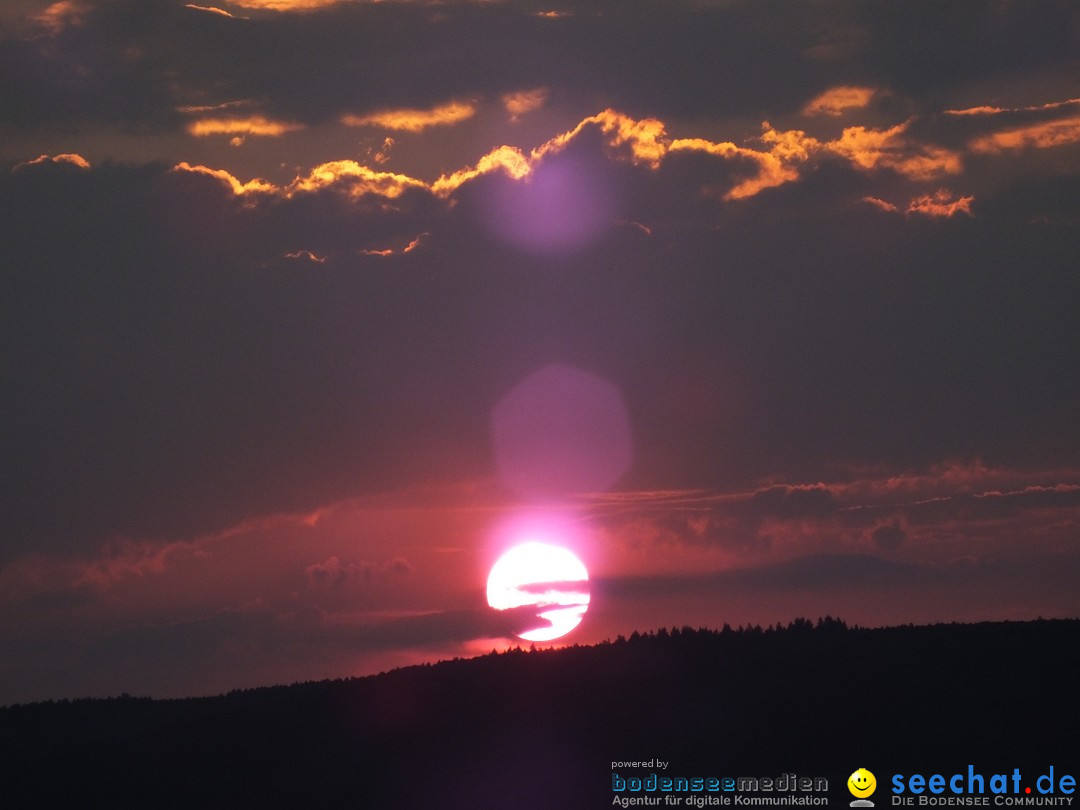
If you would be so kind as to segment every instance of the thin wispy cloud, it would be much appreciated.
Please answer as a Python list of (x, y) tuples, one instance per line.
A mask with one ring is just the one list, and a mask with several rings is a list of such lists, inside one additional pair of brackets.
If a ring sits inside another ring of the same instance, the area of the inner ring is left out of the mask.
[(476, 113), (476, 105), (466, 102), (451, 102), (429, 109), (420, 109), (406, 108), (381, 110), (363, 115), (344, 115), (340, 121), (348, 127), (375, 127), (399, 131), (419, 132), (432, 127), (452, 126), (473, 117)]

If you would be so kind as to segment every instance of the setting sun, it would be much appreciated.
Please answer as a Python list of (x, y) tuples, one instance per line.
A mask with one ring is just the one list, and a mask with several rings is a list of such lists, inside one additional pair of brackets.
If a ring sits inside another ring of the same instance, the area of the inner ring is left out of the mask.
[(580, 623), (590, 600), (588, 589), (588, 573), (583, 563), (571, 552), (564, 547), (531, 541), (517, 545), (502, 555), (492, 567), (487, 580), (487, 597), (490, 607), (501, 610), (532, 605), (537, 608), (537, 618), (549, 623), (518, 634), (520, 638), (530, 641), (550, 641), (566, 635)]

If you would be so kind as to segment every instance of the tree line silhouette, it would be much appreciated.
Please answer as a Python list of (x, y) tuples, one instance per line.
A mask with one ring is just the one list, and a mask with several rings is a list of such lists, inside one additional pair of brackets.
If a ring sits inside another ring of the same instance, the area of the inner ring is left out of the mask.
[(1080, 706), (1074, 679), (1080, 620), (1058, 620), (864, 629), (828, 617), (766, 627), (663, 628), (586, 646), (522, 649), (399, 669), (381, 675), (242, 690), (211, 698), (164, 700), (136, 697), (50, 701), (0, 708), (0, 796), (34, 796), (30, 806), (262, 807), (453, 808), (585, 808), (610, 806), (610, 762), (658, 758), (671, 762), (670, 774), (686, 776), (773, 776), (790, 772), (829, 779), (832, 803), (848, 802), (843, 780), (858, 766), (877, 772), (883, 795), (889, 773), (950, 771), (972, 764), (987, 773), (1017, 767), (1034, 777), (1052, 763), (1060, 773), (1080, 770), (1075, 724)]

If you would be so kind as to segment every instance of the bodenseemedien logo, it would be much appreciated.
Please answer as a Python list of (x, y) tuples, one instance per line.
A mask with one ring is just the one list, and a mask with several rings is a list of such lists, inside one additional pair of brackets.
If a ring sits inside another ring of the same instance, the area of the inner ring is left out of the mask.
[(1033, 779), (1027, 778), (1016, 767), (1011, 772), (985, 775), (976, 771), (973, 765), (968, 765), (966, 771), (950, 775), (936, 774), (896, 774), (891, 777), (892, 806), (987, 806), (1007, 807), (1052, 806), (1069, 807), (1073, 805), (1076, 780), (1071, 774), (1056, 774), (1052, 764), (1044, 772)]
[(753, 807), (772, 806), (828, 806), (828, 778), (799, 776), (794, 773), (784, 773), (774, 777), (684, 776), (661, 776), (651, 771), (645, 776), (622, 776), (612, 771), (613, 805), (623, 807), (640, 806), (673, 806), (697, 808), (743, 806)]
[(874, 774), (868, 770), (860, 767), (850, 775), (847, 784), (849, 791), (855, 799), (850, 802), (850, 807), (874, 807), (874, 803), (867, 799), (876, 791), (877, 783)]

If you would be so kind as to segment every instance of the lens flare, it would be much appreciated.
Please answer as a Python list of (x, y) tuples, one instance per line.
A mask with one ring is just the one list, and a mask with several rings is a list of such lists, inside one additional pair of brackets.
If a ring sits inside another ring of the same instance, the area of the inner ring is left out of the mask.
[(570, 366), (552, 363), (522, 381), (496, 404), (492, 414), (492, 440), (496, 465), (502, 482), (521, 495), (545, 497), (607, 490), (631, 468), (634, 453), (629, 416), (619, 389), (603, 378)]
[(584, 162), (560, 155), (546, 160), (535, 166), (527, 179), (504, 184), (496, 188), (487, 205), (487, 225), (498, 238), (532, 253), (541, 254), (567, 254), (585, 247), (595, 241), (617, 216), (610, 193), (602, 177)]

